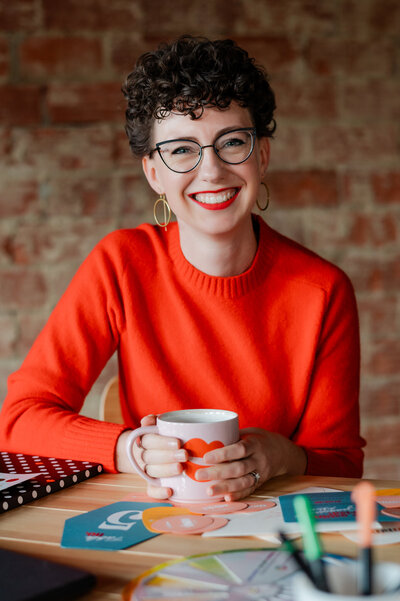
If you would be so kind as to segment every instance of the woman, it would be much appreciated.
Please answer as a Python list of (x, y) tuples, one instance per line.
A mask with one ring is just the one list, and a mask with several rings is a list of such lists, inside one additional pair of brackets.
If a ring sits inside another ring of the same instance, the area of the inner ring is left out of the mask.
[[(256, 203), (265, 208), (269, 201), (264, 183), (269, 157), (269, 139), (274, 131), (275, 99), (265, 74), (232, 40), (213, 41), (186, 36), (142, 56), (122, 89), (128, 102), (126, 130), (133, 153), (142, 158), (144, 174), (156, 194), (155, 217), (162, 227), (143, 225), (135, 229), (115, 232), (101, 241), (81, 266), (19, 371), (12, 375), (0, 422), (1, 446), (7, 450), (102, 462), (109, 471), (133, 471), (125, 451), (126, 436), (140, 423), (153, 424), (155, 414), (180, 408), (215, 407), (237, 411), (242, 429), (241, 442), (206, 454), (207, 468), (197, 470), (198, 480), (217, 480), (208, 492), (231, 500), (245, 497), (269, 478), (282, 474), (360, 476), (363, 469), (358, 407), (359, 351), (357, 312), (351, 283), (339, 269), (271, 229), (251, 212)], [(109, 357), (118, 349), (120, 394), (125, 426), (103, 423), (79, 415), (85, 396)], [(133, 451), (151, 477), (180, 474), (187, 456), (177, 440), (148, 434)], [(168, 498), (170, 489), (148, 487), (153, 497)], [(167, 223), (171, 209), (176, 216), (176, 223)]]

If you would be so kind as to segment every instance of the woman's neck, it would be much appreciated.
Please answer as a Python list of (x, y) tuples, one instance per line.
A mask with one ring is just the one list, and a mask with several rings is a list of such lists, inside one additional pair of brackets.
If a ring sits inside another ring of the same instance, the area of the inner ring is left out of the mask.
[(186, 259), (197, 269), (211, 276), (228, 277), (241, 274), (249, 268), (255, 256), (258, 243), (251, 216), (249, 221), (237, 231), (237, 230), (221, 234), (212, 234), (199, 232), (198, 230), (194, 233), (192, 229), (184, 223), (179, 223), (180, 243), (182, 251)]

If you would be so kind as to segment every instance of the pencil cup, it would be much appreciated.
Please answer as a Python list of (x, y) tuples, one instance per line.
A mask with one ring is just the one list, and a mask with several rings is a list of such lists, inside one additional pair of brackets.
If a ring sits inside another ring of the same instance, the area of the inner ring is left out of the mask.
[[(142, 427), (132, 431), (127, 440), (127, 453), (132, 465), (142, 477), (155, 486), (163, 486), (171, 488), (174, 494), (169, 499), (178, 503), (192, 503), (218, 500), (223, 497), (208, 495), (207, 491), (211, 483), (210, 481), (197, 481), (195, 475), (198, 468), (206, 467), (203, 457), (208, 451), (235, 443), (239, 440), (239, 432), (238, 415), (231, 411), (215, 409), (190, 409), (170, 412), (157, 416), (157, 425)], [(184, 469), (183, 473), (177, 476), (162, 478), (151, 478), (140, 468), (135, 459), (132, 448), (134, 442), (138, 437), (148, 433), (154, 433), (180, 439), (183, 447), (188, 452), (189, 458), (187, 462), (183, 464)]]
[(392, 563), (378, 563), (373, 566), (373, 594), (367, 596), (363, 596), (358, 593), (359, 588), (358, 575), (358, 563), (355, 561), (350, 563), (336, 564), (325, 564), (326, 573), (330, 592), (329, 593), (319, 590), (309, 579), (304, 573), (297, 573), (293, 579), (293, 597), (294, 601), (360, 601), (360, 599), (371, 601), (400, 601), (400, 565)]

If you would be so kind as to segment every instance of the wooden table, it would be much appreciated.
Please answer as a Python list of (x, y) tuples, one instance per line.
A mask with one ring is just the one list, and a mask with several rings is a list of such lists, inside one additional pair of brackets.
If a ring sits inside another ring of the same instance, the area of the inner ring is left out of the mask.
[[(116, 552), (68, 549), (61, 548), (60, 544), (64, 523), (66, 519), (120, 500), (130, 493), (144, 492), (144, 482), (139, 476), (128, 474), (104, 474), (0, 515), (0, 547), (18, 551), (86, 569), (97, 575), (98, 583), (95, 590), (83, 597), (82, 601), (104, 601), (119, 600), (124, 585), (147, 569), (165, 561), (189, 555), (229, 549), (273, 547), (271, 543), (253, 538), (215, 538), (209, 539), (194, 535), (179, 536), (161, 535), (125, 550)], [(271, 480), (257, 491), (257, 497), (285, 494), (309, 486), (326, 486), (350, 491), (357, 481), (352, 479), (304, 477), (281, 477)], [(323, 544), (326, 551), (352, 556), (358, 554), (356, 545), (338, 534), (323, 534)], [(400, 562), (400, 544), (376, 547), (376, 557), (380, 560)], [(400, 481), (372, 481), (377, 488), (400, 488)]]

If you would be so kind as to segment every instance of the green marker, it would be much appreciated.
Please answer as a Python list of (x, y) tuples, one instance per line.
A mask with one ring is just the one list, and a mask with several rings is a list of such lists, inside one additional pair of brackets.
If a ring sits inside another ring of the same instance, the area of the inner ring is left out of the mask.
[(326, 579), (324, 567), (322, 560), (322, 550), (319, 539), (315, 529), (315, 520), (310, 500), (304, 496), (300, 495), (295, 497), (294, 502), (294, 506), (298, 522), (301, 529), (303, 538), (304, 554), (309, 564), (310, 569), (315, 585), (322, 591), (329, 592)]

